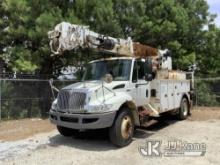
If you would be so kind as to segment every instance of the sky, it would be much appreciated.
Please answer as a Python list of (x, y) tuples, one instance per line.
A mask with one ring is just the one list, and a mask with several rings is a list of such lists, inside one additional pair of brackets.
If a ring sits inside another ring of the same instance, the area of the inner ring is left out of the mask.
[(219, 28), (220, 26), (220, 0), (207, 0), (208, 3), (210, 7), (209, 11), (214, 14), (217, 14), (217, 19), (216, 17), (215, 22), (218, 26)]

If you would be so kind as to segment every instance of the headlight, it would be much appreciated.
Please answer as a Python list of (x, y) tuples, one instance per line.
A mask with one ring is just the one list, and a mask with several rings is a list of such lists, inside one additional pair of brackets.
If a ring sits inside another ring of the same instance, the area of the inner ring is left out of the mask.
[(51, 107), (52, 110), (57, 110), (57, 99), (55, 99), (52, 104)]
[(113, 105), (111, 104), (102, 104), (100, 105), (90, 106), (91, 111), (106, 111), (110, 110)]

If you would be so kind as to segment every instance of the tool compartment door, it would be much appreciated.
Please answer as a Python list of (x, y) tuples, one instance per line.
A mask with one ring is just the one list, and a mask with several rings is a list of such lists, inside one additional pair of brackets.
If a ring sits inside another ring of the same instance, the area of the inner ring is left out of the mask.
[(168, 81), (168, 89), (167, 93), (168, 99), (168, 109), (170, 110), (175, 108), (174, 105), (175, 107), (175, 103), (174, 88), (174, 82), (169, 80)]
[(177, 80), (174, 84), (174, 90), (175, 100), (174, 105), (175, 103), (175, 108), (179, 108), (180, 107), (181, 97), (182, 99), (181, 88), (181, 81), (178, 82)]
[(161, 108), (161, 112), (164, 112), (168, 110), (168, 94), (167, 96), (168, 92), (168, 82), (165, 80), (161, 81), (160, 82), (160, 96)]

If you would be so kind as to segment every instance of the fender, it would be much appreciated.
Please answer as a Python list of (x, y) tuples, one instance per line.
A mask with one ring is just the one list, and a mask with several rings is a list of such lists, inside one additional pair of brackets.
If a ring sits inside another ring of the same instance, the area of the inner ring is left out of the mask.
[(132, 97), (128, 94), (124, 92), (118, 92), (117, 91), (116, 96), (115, 96), (107, 101), (106, 103), (109, 104), (113, 104), (113, 106), (114, 110), (119, 111), (121, 108), (126, 106), (127, 107), (130, 109), (134, 118), (135, 125), (139, 126), (140, 125), (138, 111), (137, 112), (137, 107)]
[(182, 97), (181, 100), (185, 97), (188, 101), (190, 104), (190, 95), (187, 93), (182, 93)]
[[(111, 104), (112, 106), (111, 111), (116, 111), (120, 109), (121, 105), (128, 101), (133, 101), (133, 98), (128, 94), (124, 92), (116, 92), (116, 94), (115, 95), (110, 97), (106, 95), (105, 97), (108, 99), (105, 100), (105, 104)], [(98, 104), (98, 103), (99, 102), (95, 103)]]

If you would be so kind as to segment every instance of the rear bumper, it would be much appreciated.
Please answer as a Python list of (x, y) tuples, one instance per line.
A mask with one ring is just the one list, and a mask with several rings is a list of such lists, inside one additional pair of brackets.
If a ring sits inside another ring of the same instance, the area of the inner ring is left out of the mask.
[(50, 110), (49, 116), (51, 123), (61, 126), (69, 128), (78, 129), (92, 129), (105, 128), (110, 127), (113, 123), (116, 114), (116, 110), (115, 112), (111, 112), (96, 114), (72, 114), (62, 113), (51, 111)]

